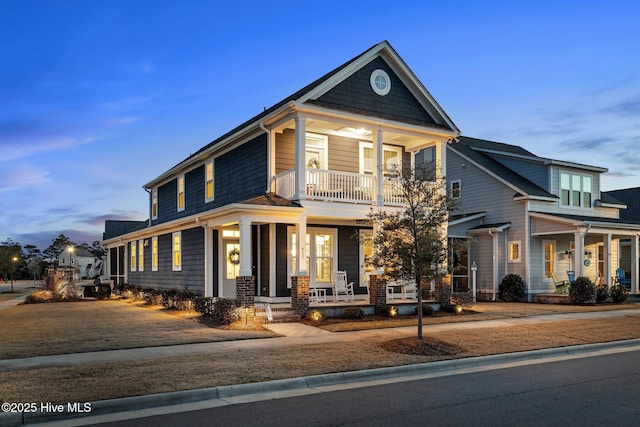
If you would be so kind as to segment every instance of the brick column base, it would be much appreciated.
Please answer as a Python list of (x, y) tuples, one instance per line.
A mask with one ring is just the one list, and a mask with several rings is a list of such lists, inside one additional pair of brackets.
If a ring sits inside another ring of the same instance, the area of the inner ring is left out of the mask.
[(438, 303), (442, 305), (450, 305), (451, 285), (451, 275), (446, 275), (440, 279), (442, 280), (435, 280), (435, 297)]
[(387, 301), (386, 284), (386, 280), (383, 276), (375, 275), (370, 275), (370, 303), (374, 305), (375, 313), (378, 314), (384, 314), (386, 309)]
[(255, 313), (255, 280), (254, 276), (236, 276), (236, 292), (237, 298), (241, 306), (248, 310), (246, 314), (250, 317), (253, 317)]
[(291, 279), (292, 284), (291, 293), (291, 305), (294, 312), (304, 316), (309, 309), (309, 276), (292, 276)]

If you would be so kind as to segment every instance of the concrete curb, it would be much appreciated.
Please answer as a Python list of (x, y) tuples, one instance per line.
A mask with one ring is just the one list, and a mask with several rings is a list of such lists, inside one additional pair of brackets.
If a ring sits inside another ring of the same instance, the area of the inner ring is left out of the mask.
[(449, 371), (453, 372), (461, 370), (496, 365), (559, 357), (604, 351), (640, 349), (640, 338), (622, 341), (572, 346), (478, 357), (364, 370), (335, 373), (255, 383), (224, 386), (155, 394), (91, 402), (91, 412), (48, 412), (0, 413), (0, 426), (16, 426), (27, 424), (67, 420), (109, 414), (214, 400), (222, 400), (237, 397), (289, 391), (311, 389), (349, 383), (367, 383), (394, 378), (416, 376)]

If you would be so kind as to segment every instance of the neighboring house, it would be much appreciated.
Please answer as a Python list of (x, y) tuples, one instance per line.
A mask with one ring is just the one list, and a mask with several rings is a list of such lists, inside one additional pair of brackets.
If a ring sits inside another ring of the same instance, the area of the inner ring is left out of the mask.
[[(623, 220), (637, 223), (640, 222), (640, 187), (636, 187), (634, 188), (623, 189), (604, 192), (608, 196), (617, 199), (626, 205), (627, 209), (620, 211), (620, 218)], [(624, 269), (626, 277), (630, 279), (630, 273), (632, 270), (632, 239), (622, 239), (620, 243), (620, 262), (619, 267)], [(640, 254), (635, 254), (639, 257), (640, 257)], [(638, 263), (640, 263), (640, 259), (638, 259)]]
[(91, 278), (95, 275), (94, 270), (96, 262), (94, 255), (85, 248), (76, 246), (71, 250), (67, 249), (61, 252), (58, 256), (58, 267), (70, 267), (74, 268), (74, 280)]
[[(574, 271), (576, 276), (586, 276), (595, 282), (611, 284), (616, 268), (622, 264), (622, 242), (627, 241), (631, 259), (637, 259), (640, 218), (621, 219), (626, 205), (600, 190), (601, 174), (608, 170), (598, 167), (539, 157), (521, 147), (460, 136), (459, 142), (448, 144), (446, 158), (447, 183), (459, 199), (458, 211), (449, 220), (449, 239), (466, 239), (468, 252), (461, 251), (459, 257), (477, 265), (477, 289), (494, 297), (501, 279), (509, 273), (519, 274), (525, 281), (527, 294), (549, 293), (555, 291), (554, 276), (560, 281), (568, 280), (567, 271)], [(632, 293), (638, 293), (638, 263), (627, 270), (632, 281)], [(472, 283), (466, 282), (462, 284), (471, 287)]]
[(331, 273), (336, 270), (347, 270), (348, 282), (354, 282), (357, 296), (365, 299), (367, 291), (363, 261), (370, 248), (363, 245), (357, 236), (373, 232), (368, 216), (372, 208), (400, 209), (402, 201), (394, 190), (398, 172), (408, 174), (415, 162), (431, 161), (445, 175), (444, 155), (448, 141), (459, 135), (459, 130), (388, 42), (383, 41), (218, 138), (144, 185), (149, 194), (149, 223), (107, 222), (103, 244), (108, 251), (108, 270), (114, 280), (139, 286), (161, 288), (186, 288), (201, 295), (232, 298), (248, 286), (258, 301), (283, 302), (291, 300), (292, 277), (308, 276), (311, 285), (331, 291)]

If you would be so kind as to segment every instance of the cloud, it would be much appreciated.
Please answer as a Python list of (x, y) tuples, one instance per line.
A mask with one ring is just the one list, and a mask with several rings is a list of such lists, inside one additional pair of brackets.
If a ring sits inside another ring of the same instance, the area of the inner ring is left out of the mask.
[(607, 113), (618, 115), (624, 117), (635, 117), (640, 115), (640, 93), (636, 93), (632, 98), (628, 98), (608, 107), (603, 109), (602, 112)]
[(570, 148), (594, 150), (600, 150), (604, 147), (617, 141), (614, 137), (596, 137), (590, 138), (576, 138), (562, 142), (561, 144), (565, 149)]
[(125, 125), (134, 123), (140, 120), (140, 117), (130, 116), (126, 116), (122, 117), (118, 117), (106, 120), (105, 123), (109, 125)]
[(32, 167), (28, 165), (19, 165), (3, 169), (3, 178), (0, 182), (0, 193), (19, 189), (41, 184), (49, 181), (48, 174), (38, 168)]

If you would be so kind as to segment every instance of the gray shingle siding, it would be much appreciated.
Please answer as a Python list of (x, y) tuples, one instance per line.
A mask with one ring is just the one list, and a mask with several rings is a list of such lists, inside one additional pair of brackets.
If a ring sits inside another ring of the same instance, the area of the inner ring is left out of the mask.
[[(158, 271), (152, 271), (151, 261), (152, 257), (152, 244), (144, 248), (144, 271), (129, 271), (129, 284), (141, 287), (152, 287), (158, 289), (186, 289), (200, 295), (204, 295), (204, 257), (203, 253), (204, 241), (204, 230), (200, 227), (185, 230), (181, 231), (182, 243), (181, 251), (182, 261), (182, 271), (173, 271), (172, 260), (172, 233), (158, 236)], [(137, 240), (131, 244), (137, 244)]]
[(267, 179), (267, 137), (265, 133), (250, 141), (214, 159), (214, 201), (205, 204), (205, 165), (201, 165), (185, 173), (185, 210), (177, 212), (177, 177), (158, 188), (158, 218), (152, 221), (152, 225), (162, 223), (254, 197), (265, 192)]
[[(411, 92), (383, 59), (378, 57), (316, 100), (308, 101), (311, 103), (335, 109), (420, 125), (437, 125), (434, 120), (416, 99)], [(381, 96), (375, 93), (370, 85), (370, 77), (372, 72), (377, 69), (382, 69), (388, 74), (391, 81), (391, 90), (386, 96)]]

